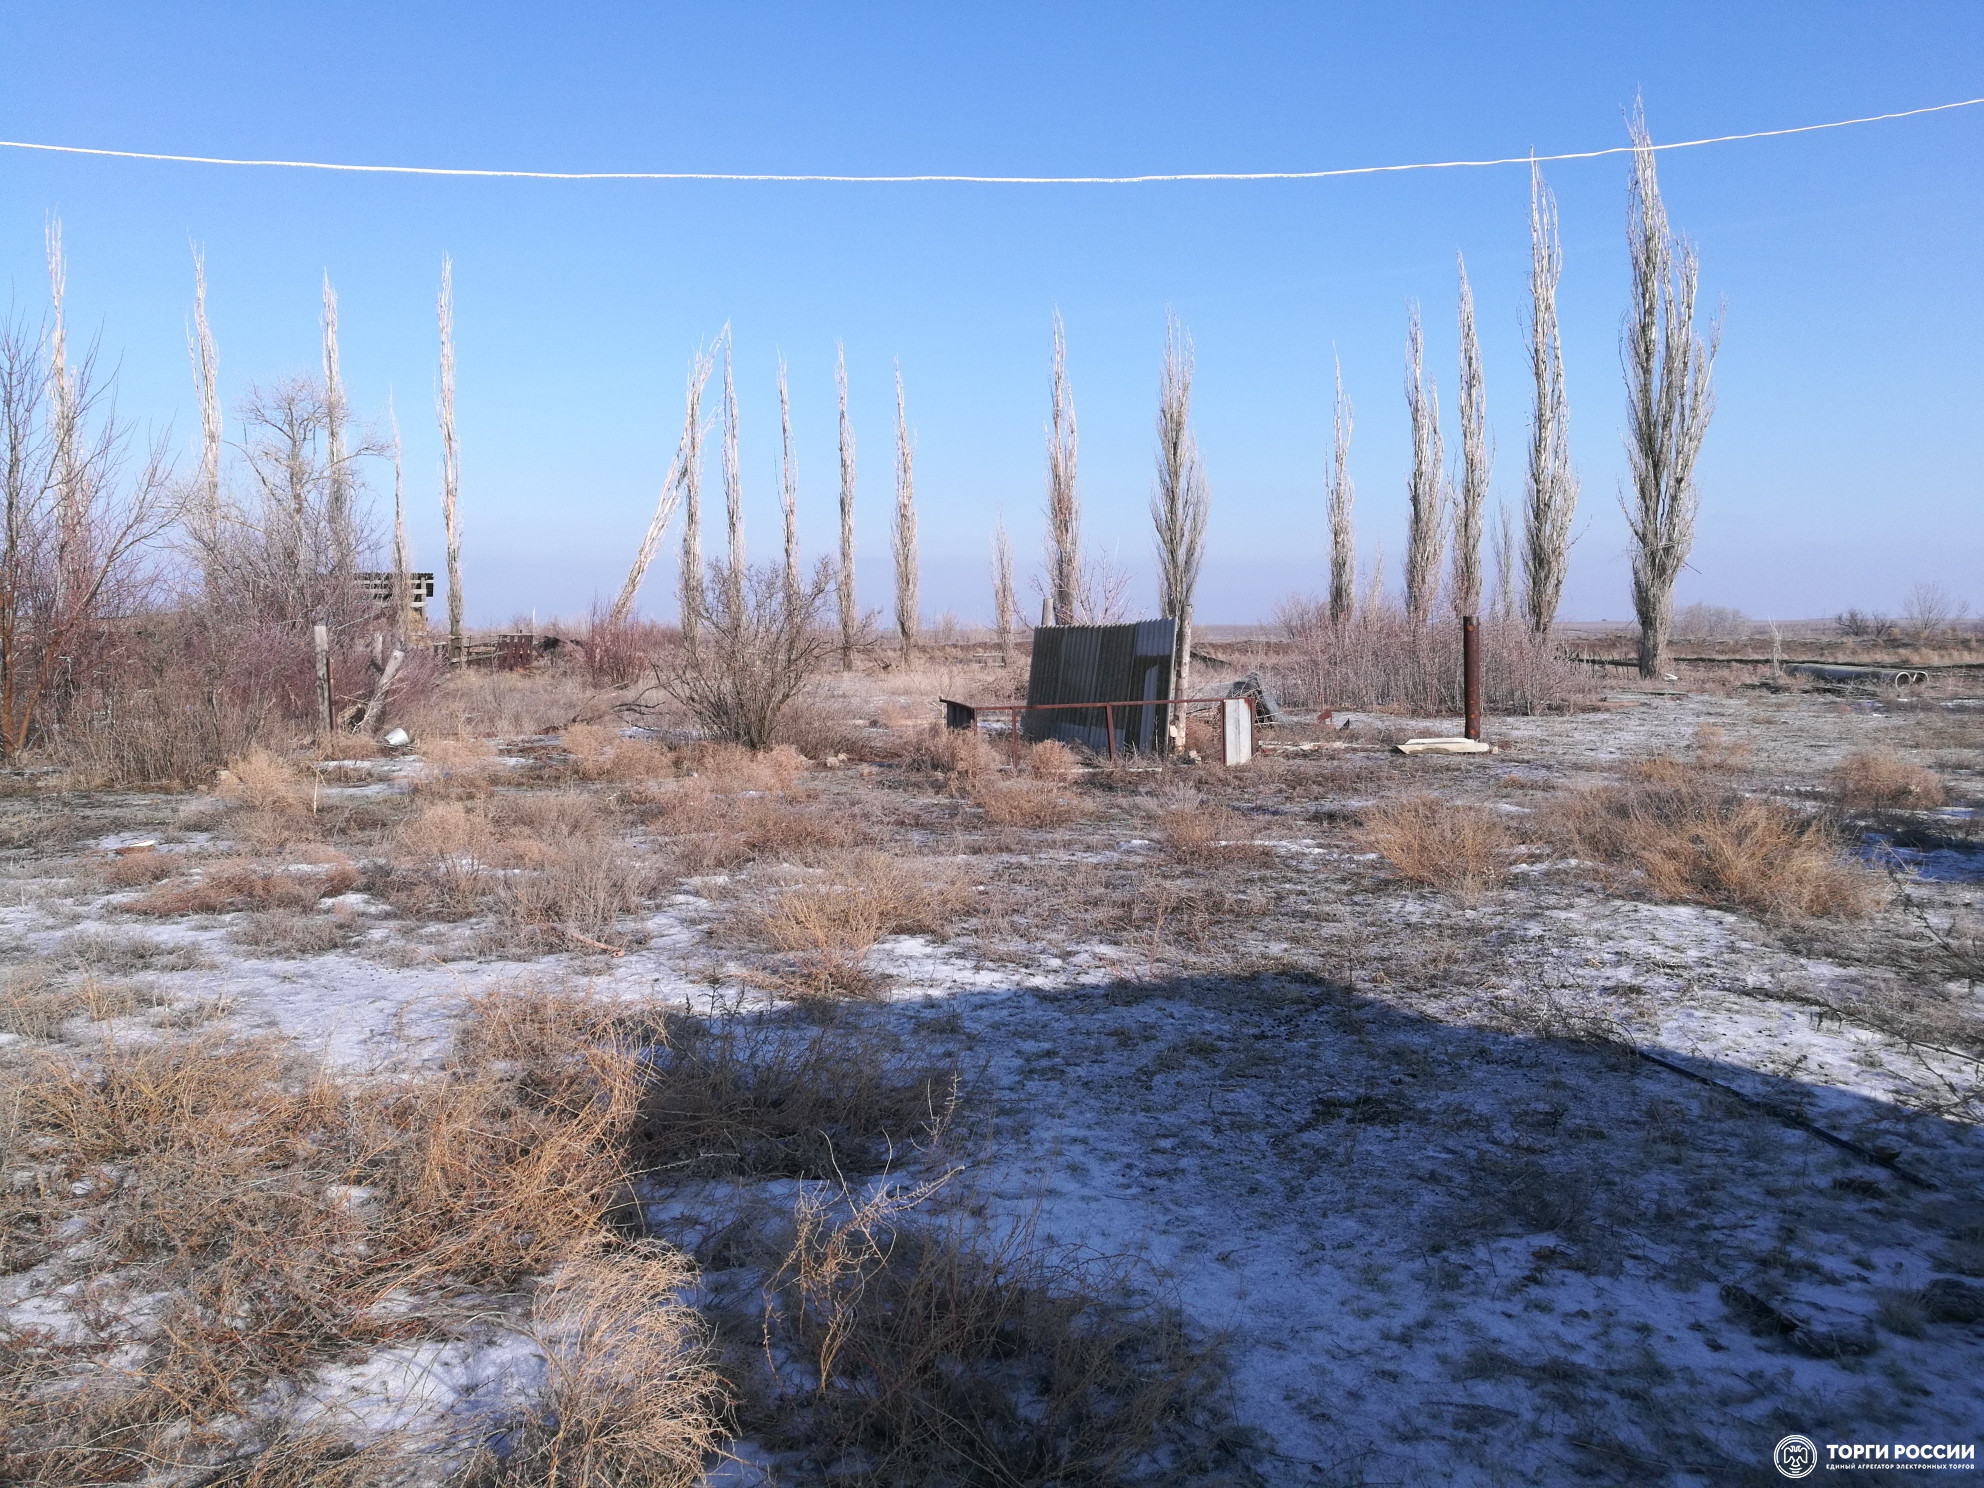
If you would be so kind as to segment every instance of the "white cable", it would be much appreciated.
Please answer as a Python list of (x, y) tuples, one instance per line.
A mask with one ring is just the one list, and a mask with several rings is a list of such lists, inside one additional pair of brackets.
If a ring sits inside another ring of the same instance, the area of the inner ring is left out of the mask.
[[(1178, 173), (1123, 176), (993, 176), (950, 174), (887, 175), (685, 172), (564, 172), (347, 164), (323, 162), (209, 157), (0, 140), (0, 148), (89, 156), (176, 163), (426, 176), (579, 181), (883, 184), (947, 183), (998, 185), (1127, 185), (1156, 183), (1298, 181), (1399, 172), (1469, 168), (1590, 159), (1632, 152), (1632, 145), (1557, 154), (1299, 171)], [(1932, 106), (1816, 124), (1656, 144), (1651, 148), (1665, 150), (1786, 136), (1930, 114), (1984, 104), (1984, 96)]]

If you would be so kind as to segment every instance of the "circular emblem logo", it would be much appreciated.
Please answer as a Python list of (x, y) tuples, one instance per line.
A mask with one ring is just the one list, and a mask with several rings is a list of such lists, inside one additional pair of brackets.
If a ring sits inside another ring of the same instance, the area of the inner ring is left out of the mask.
[(1817, 1447), (1809, 1438), (1799, 1434), (1784, 1436), (1776, 1445), (1773, 1452), (1773, 1463), (1783, 1477), (1795, 1479), (1806, 1477), (1815, 1470), (1818, 1460)]

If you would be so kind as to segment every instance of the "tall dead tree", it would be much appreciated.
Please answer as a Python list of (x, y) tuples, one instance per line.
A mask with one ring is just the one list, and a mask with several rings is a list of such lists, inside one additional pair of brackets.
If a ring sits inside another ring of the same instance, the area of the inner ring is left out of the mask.
[(87, 496), (84, 485), (89, 463), (79, 449), (81, 415), (78, 372), (68, 364), (65, 305), (66, 269), (60, 219), (51, 213), (45, 221), (44, 242), (51, 293), (48, 376), (50, 393), (47, 417), (53, 462), (50, 473), (55, 494), (55, 533), (54, 578), (59, 593), (71, 592), (83, 578), (82, 523)]
[(346, 447), (345, 428), (348, 412), (339, 366), (337, 297), (326, 272), (322, 284), (322, 352), (324, 379), (324, 417), (327, 475), (327, 518), (332, 542), (331, 571), (338, 579), (349, 582), (356, 569), (356, 524), (353, 495), (353, 476)]
[(838, 407), (839, 499), (839, 562), (836, 592), (841, 639), (841, 668), (845, 672), (853, 669), (859, 617), (855, 589), (854, 509), (856, 478), (854, 437), (848, 413), (844, 347), (837, 342), (836, 385)]
[(1482, 590), (1481, 545), (1492, 454), (1485, 421), (1485, 385), (1475, 325), (1473, 301), (1463, 259), (1457, 253), (1459, 362), (1457, 396), (1461, 446), (1460, 473), (1453, 502), (1450, 595), (1456, 616), (1478, 616)]
[[(1166, 337), (1161, 373), (1157, 431), (1156, 484), (1151, 503), (1158, 563), (1160, 609), (1176, 619), (1178, 628), (1173, 677), (1173, 696), (1189, 696), (1193, 607), (1209, 510), (1209, 495), (1189, 416), (1194, 361), (1192, 341), (1175, 317), (1167, 314)], [(1182, 715), (1173, 720), (1174, 732), (1182, 731)]]
[(440, 345), (440, 359), (437, 406), (442, 446), (442, 508), (448, 588), (449, 654), (451, 661), (458, 663), (463, 659), (463, 597), (460, 568), (459, 475), (459, 449), (456, 435), (454, 397), (454, 365), (451, 260), (444, 254), (437, 311)]
[(1418, 305), (1411, 305), (1408, 331), (1406, 392), (1412, 437), (1412, 462), (1408, 485), (1409, 516), (1405, 562), (1405, 603), (1409, 618), (1415, 623), (1426, 622), (1438, 588), (1449, 497), (1442, 467), (1443, 447), (1439, 426), (1436, 383), (1424, 373), (1423, 338)]
[(707, 607), (700, 534), (700, 482), (702, 466), (701, 441), (704, 427), (700, 407), (701, 395), (715, 361), (699, 352), (691, 367), (682, 440), (681, 484), (684, 521), (678, 580), (678, 615), (683, 644), (692, 650), (697, 641), (699, 622)]
[(396, 635), (403, 641), (412, 632), (413, 612), (409, 552), (405, 528), (401, 441), (394, 406), (389, 393), (388, 414), (393, 470), (393, 560), (391, 601)]
[(1328, 504), (1331, 547), (1329, 611), (1332, 624), (1340, 626), (1351, 620), (1355, 604), (1355, 560), (1352, 509), (1354, 494), (1347, 467), (1348, 448), (1353, 426), (1353, 409), (1343, 390), (1340, 359), (1335, 360), (1335, 401), (1333, 425), (1333, 462)]
[(209, 601), (219, 601), (214, 585), (222, 519), (220, 477), (223, 426), (218, 387), (217, 352), (205, 310), (204, 253), (197, 247), (193, 251), (195, 274), (195, 300), (193, 325), (188, 334), (188, 349), (193, 366), (201, 433), (201, 455), (195, 495), (188, 514), (188, 525), (200, 554)]
[(1082, 576), (1079, 552), (1079, 498), (1077, 486), (1077, 430), (1071, 390), (1066, 376), (1064, 327), (1058, 309), (1053, 316), (1052, 399), (1047, 435), (1048, 470), (1046, 555), (1048, 571), (1048, 589), (1054, 625), (1072, 625), (1082, 619)]
[(1011, 666), (1016, 611), (1010, 542), (1001, 517), (995, 524), (993, 562), (995, 633), (1002, 668)]
[(1527, 486), (1523, 518), (1524, 613), (1530, 630), (1541, 639), (1549, 636), (1565, 584), (1578, 484), (1569, 460), (1567, 405), (1555, 298), (1562, 265), (1556, 204), (1532, 161), (1531, 196), (1530, 356), (1533, 387)]
[(918, 559), (913, 479), (913, 449), (907, 426), (902, 379), (898, 362), (896, 369), (896, 396), (898, 416), (896, 476), (897, 499), (894, 529), (895, 614), (903, 663), (906, 668), (914, 662), (919, 630)]
[(745, 554), (741, 482), (738, 454), (738, 424), (732, 365), (731, 333), (727, 324), (723, 332), (722, 440), (720, 458), (725, 507), (726, 543), (725, 583), (728, 596), (733, 605), (737, 602), (744, 577)]
[(1693, 471), (1714, 406), (1711, 376), (1720, 333), (1719, 316), (1704, 339), (1693, 330), (1699, 263), (1694, 243), (1671, 232), (1659, 193), (1653, 146), (1637, 101), (1629, 125), (1634, 150), (1627, 219), (1632, 299), (1621, 337), (1628, 406), (1627, 450), (1633, 485), (1632, 502), (1622, 501), (1634, 542), (1633, 599), (1640, 630), (1638, 657), (1640, 676), (1650, 679), (1666, 669), (1674, 584), (1690, 552), (1699, 502)]
[(777, 378), (781, 428), (781, 505), (783, 521), (783, 550), (785, 579), (789, 590), (797, 594), (800, 584), (796, 503), (797, 493), (796, 457), (793, 445), (789, 408), (786, 364), (782, 356), (778, 359)]
[(695, 430), (700, 418), (700, 397), (712, 368), (712, 360), (699, 349), (692, 358), (685, 397), (684, 423), (678, 444), (659, 492), (657, 504), (621, 590), (609, 612), (607, 625), (614, 627), (625, 624), (681, 494), (685, 470), (696, 442)]

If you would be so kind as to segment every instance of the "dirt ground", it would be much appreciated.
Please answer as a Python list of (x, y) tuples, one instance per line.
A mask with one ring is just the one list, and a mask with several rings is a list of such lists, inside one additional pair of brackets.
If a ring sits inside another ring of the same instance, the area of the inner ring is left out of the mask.
[[(188, 1006), (220, 1030), (278, 1035), (335, 1068), (415, 1071), (445, 1059), (465, 997), (523, 981), (689, 1016), (709, 1028), (822, 1027), (920, 1069), (957, 1071), (957, 1118), (938, 1141), (894, 1141), (833, 1179), (779, 1172), (650, 1172), (634, 1193), (645, 1231), (691, 1255), (719, 1360), (753, 1354), (772, 1241), (807, 1191), (845, 1201), (946, 1175), (958, 1210), (1022, 1227), (1032, 1246), (1103, 1263), (1123, 1295), (1170, 1309), (1224, 1373), (1195, 1441), (1165, 1460), (1198, 1481), (1281, 1483), (1772, 1483), (1776, 1440), (1977, 1442), (1984, 1431), (1984, 1138), (1984, 833), (1984, 705), (1942, 691), (1913, 698), (1684, 682), (1613, 690), (1587, 712), (1488, 721), (1495, 755), (1401, 757), (1390, 745), (1455, 723), (1344, 713), (1262, 734), (1268, 750), (1248, 767), (1093, 768), (961, 758), (929, 729), (937, 695), (987, 696), (1000, 672), (833, 677), (814, 706), (840, 731), (787, 779), (755, 780), (601, 725), (578, 746), (569, 733), (298, 767), (282, 798), (87, 793), (29, 776), (0, 805), (0, 934), (10, 975), (44, 987), (85, 975), (143, 996), (0, 1036), (0, 1060), (157, 1034)], [(1630, 868), (1568, 851), (1552, 803), (1613, 786), (1657, 755), (1800, 819), (1822, 814), (1869, 913), (1781, 914), (1729, 898), (1656, 892)], [(495, 1411), (542, 1379), (543, 1359), (492, 1307), (441, 1337), (327, 1350), (285, 1396), (355, 1435), (415, 1417)], [(589, 889), (607, 908), (522, 914), (513, 885), (574, 867), (463, 842), (420, 847), (451, 810), (551, 846), (581, 829), (519, 800), (584, 797), (590, 858), (624, 857), (632, 886)], [(1372, 812), (1408, 796), (1478, 813), (1496, 836), (1485, 879), (1416, 883), (1370, 842)], [(0, 1329), (83, 1338), (79, 1244), (0, 1280)], [(709, 1483), (807, 1482), (828, 1470), (745, 1411)], [(1944, 804), (1841, 807), (1835, 771), (1859, 753), (1932, 771)], [(247, 864), (325, 885), (299, 902), (158, 897)], [(870, 926), (818, 931), (802, 909), (877, 902)], [(487, 876), (445, 917), (422, 913), (464, 864)]]

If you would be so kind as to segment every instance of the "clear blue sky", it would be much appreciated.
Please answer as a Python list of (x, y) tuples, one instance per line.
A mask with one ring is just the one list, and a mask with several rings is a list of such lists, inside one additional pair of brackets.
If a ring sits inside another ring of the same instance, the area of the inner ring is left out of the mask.
[[(19, 305), (40, 308), (43, 214), (60, 211), (68, 247), (72, 323), (122, 362), (121, 408), (191, 441), (189, 239), (204, 242), (225, 393), (316, 363), (319, 275), (340, 291), (344, 369), (361, 409), (400, 409), (419, 562), (439, 568), (433, 300), (442, 253), (455, 259), (467, 597), (472, 621), (576, 611), (617, 587), (674, 444), (686, 358), (728, 320), (737, 344), (743, 467), (756, 552), (776, 546), (774, 358), (790, 362), (806, 544), (824, 552), (834, 532), (833, 348), (845, 341), (859, 441), (863, 602), (886, 600), (893, 364), (900, 358), (916, 437), (926, 613), (987, 614), (989, 531), (1003, 508), (1022, 562), (1037, 569), (1051, 311), (1064, 313), (1080, 431), (1085, 531), (1151, 586), (1147, 508), (1162, 314), (1173, 305), (1197, 340), (1197, 420), (1214, 499), (1201, 619), (1245, 622), (1326, 581), (1322, 502), (1333, 347), (1358, 413), (1352, 457), (1361, 545), (1401, 553), (1407, 444), (1400, 382), (1407, 301), (1422, 301), (1448, 429), (1452, 430), (1454, 253), (1466, 253), (1483, 337), (1499, 497), (1520, 499), (1525, 437), (1526, 172), (1513, 168), (1301, 183), (1070, 187), (586, 184), (355, 177), (0, 153), (0, 270)], [(1637, 89), (1657, 139), (1797, 125), (1984, 95), (1984, 8), (1889, 4), (590, 6), (0, 4), (0, 137), (164, 152), (532, 169), (1066, 174), (1321, 168), (1615, 145)], [(1700, 241), (1705, 298), (1728, 301), (1699, 540), (1679, 595), (1786, 618), (1897, 604), (1910, 582), (1934, 580), (1984, 607), (1984, 108), (1841, 131), (1665, 154), (1659, 167), (1671, 218)], [(1629, 616), (1620, 481), (1623, 158), (1551, 166), (1563, 216), (1565, 324), (1573, 451), (1585, 491), (1565, 616)], [(668, 612), (671, 577), (658, 572), (643, 606)]]

